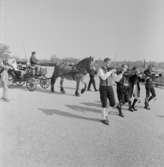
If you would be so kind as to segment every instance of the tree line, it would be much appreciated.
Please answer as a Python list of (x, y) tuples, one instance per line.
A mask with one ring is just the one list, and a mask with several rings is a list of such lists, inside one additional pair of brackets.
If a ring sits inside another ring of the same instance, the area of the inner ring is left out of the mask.
[[(158, 69), (163, 69), (164, 71), (164, 62), (147, 61), (143, 61), (139, 60), (137, 61), (115, 61), (113, 62), (113, 66), (116, 67), (120, 66), (122, 64), (126, 64), (130, 67), (133, 67), (134, 66), (138, 68), (146, 68), (144, 67), (150, 64), (155, 68)], [(71, 57), (65, 58), (60, 58), (55, 55), (52, 55), (50, 59), (50, 60), (55, 62), (58, 61), (62, 61), (70, 63), (74, 63), (75, 65), (79, 60), (80, 62), (80, 59)], [(1, 60), (6, 57), (10, 56), (11, 53), (8, 45), (1, 43), (0, 44), (0, 58)], [(103, 62), (103, 60), (102, 59), (99, 59), (95, 60), (95, 62), (97, 67), (98, 67), (102, 66)], [(18, 58), (17, 56), (16, 58)]]

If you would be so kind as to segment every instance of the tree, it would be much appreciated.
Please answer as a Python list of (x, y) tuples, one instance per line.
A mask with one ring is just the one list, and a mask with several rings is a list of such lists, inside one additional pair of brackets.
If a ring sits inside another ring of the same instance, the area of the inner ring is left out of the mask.
[(6, 45), (2, 43), (0, 43), (0, 58), (1, 60), (5, 58), (10, 56), (9, 46)]

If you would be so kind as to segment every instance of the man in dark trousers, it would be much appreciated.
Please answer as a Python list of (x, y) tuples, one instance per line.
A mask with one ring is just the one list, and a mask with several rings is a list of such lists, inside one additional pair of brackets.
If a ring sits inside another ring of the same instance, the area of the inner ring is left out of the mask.
[(136, 67), (133, 67), (130, 71), (130, 75), (129, 79), (130, 85), (130, 96), (132, 105), (130, 109), (128, 110), (133, 111), (137, 111), (136, 107), (136, 103), (139, 101), (140, 95), (140, 80), (139, 73)]
[(147, 69), (144, 71), (145, 77), (145, 85), (146, 93), (145, 104), (144, 108), (148, 110), (150, 110), (149, 102), (154, 98), (156, 97), (156, 94), (155, 89), (153, 83), (153, 77), (154, 77), (152, 73), (152, 67), (150, 64)]
[(122, 105), (126, 103), (130, 104), (129, 105), (129, 111), (137, 111), (136, 107), (135, 106), (138, 100), (139, 100), (140, 94), (139, 76), (136, 67), (131, 68), (133, 69), (128, 69), (128, 66), (126, 65), (122, 65), (122, 69), (123, 68), (125, 72), (122, 77), (120, 81), (118, 82), (117, 83), (117, 92), (119, 103), (120, 109), (122, 109)]
[(131, 104), (131, 100), (130, 95), (131, 86), (129, 78), (130, 78), (130, 73), (128, 71), (128, 66), (126, 65), (122, 65), (121, 68), (124, 69), (125, 72), (122, 77), (117, 83), (116, 81), (117, 85), (117, 98), (118, 96), (120, 110), (122, 110), (122, 105), (125, 105), (123, 104), (128, 103), (129, 105), (129, 110), (132, 111), (133, 109)]
[(116, 69), (111, 69), (111, 59), (109, 58), (105, 58), (104, 61), (104, 65), (99, 69), (98, 74), (98, 75), (100, 79), (100, 88), (99, 86), (100, 97), (102, 108), (102, 112), (103, 118), (102, 122), (107, 125), (109, 125), (108, 115), (107, 106), (107, 102), (109, 99), (109, 107), (118, 107), (117, 108), (120, 116), (124, 116), (123, 115), (121, 111), (118, 106), (116, 106), (116, 103), (114, 93), (113, 86), (115, 85), (115, 81), (117, 81), (121, 79), (122, 77), (122, 73), (118, 74), (116, 74)]
[(94, 89), (96, 91), (98, 91), (96, 87), (95, 78), (95, 76), (97, 72), (95, 66), (92, 66), (90, 71), (89, 74), (90, 78), (88, 86), (88, 91), (92, 91), (91, 90), (90, 88), (92, 84)]

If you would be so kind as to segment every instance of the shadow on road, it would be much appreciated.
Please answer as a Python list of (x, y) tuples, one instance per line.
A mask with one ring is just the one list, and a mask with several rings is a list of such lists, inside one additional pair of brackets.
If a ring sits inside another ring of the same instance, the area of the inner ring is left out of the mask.
[(26, 86), (22, 86), (12, 85), (7, 86), (10, 88), (8, 89), (18, 89), (27, 91), (28, 89), (27, 90)]
[(101, 105), (97, 103), (88, 102), (85, 102), (81, 103), (81, 104), (92, 107), (92, 106), (95, 107), (99, 107), (100, 109)]
[[(76, 90), (74, 89), (76, 88), (72, 87), (64, 86), (64, 89)], [(59, 86), (58, 88), (60, 88)]]
[[(50, 90), (50, 88), (46, 89), (40, 88), (39, 86), (35, 89), (37, 90), (31, 91), (32, 92), (37, 92), (51, 94), (63, 95), (68, 96), (75, 96), (73, 94), (69, 93), (65, 92), (67, 93), (64, 94), (58, 91), (55, 91), (53, 94)], [(30, 92), (27, 88), (25, 87), (27, 86), (22, 86), (10, 85), (9, 88), (12, 89), (17, 89), (25, 91), (29, 91)]]
[(72, 118), (85, 120), (97, 122), (101, 122), (101, 120), (100, 119), (92, 118), (85, 117), (78, 115), (63, 111), (55, 109), (51, 109), (39, 108), (40, 112), (41, 111), (46, 115), (54, 115), (55, 114), (61, 116)]
[[(70, 105), (66, 105), (67, 107), (73, 110), (83, 112), (88, 112), (86, 111), (96, 113), (101, 113), (102, 112), (101, 109), (90, 108), (85, 106)], [(110, 111), (109, 112), (110, 115), (118, 116), (118, 112), (116, 108), (115, 110), (114, 108)], [(81, 103), (84, 104), (86, 103)], [(90, 106), (90, 103), (89, 104)], [(95, 107), (95, 104), (94, 105)]]
[(100, 109), (90, 108), (85, 106), (71, 105), (67, 105), (65, 106), (73, 110), (83, 112), (87, 111), (97, 113), (101, 113), (101, 110)]
[(164, 115), (157, 115), (157, 117), (162, 118), (164, 118)]

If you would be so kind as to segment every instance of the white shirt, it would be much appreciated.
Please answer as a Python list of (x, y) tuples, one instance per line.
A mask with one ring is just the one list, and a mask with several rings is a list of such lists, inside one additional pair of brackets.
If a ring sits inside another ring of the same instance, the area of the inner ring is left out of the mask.
[(123, 73), (117, 74), (115, 72), (116, 70), (115, 69), (111, 70), (110, 71), (105, 73), (101, 67), (98, 72), (98, 76), (103, 80), (105, 80), (109, 77), (111, 76), (112, 77), (114, 82), (119, 82), (121, 80)]
[(108, 72), (105, 73), (101, 67), (98, 71), (98, 75), (102, 80), (106, 80), (109, 76), (111, 76), (114, 71), (115, 70), (112, 70)]

